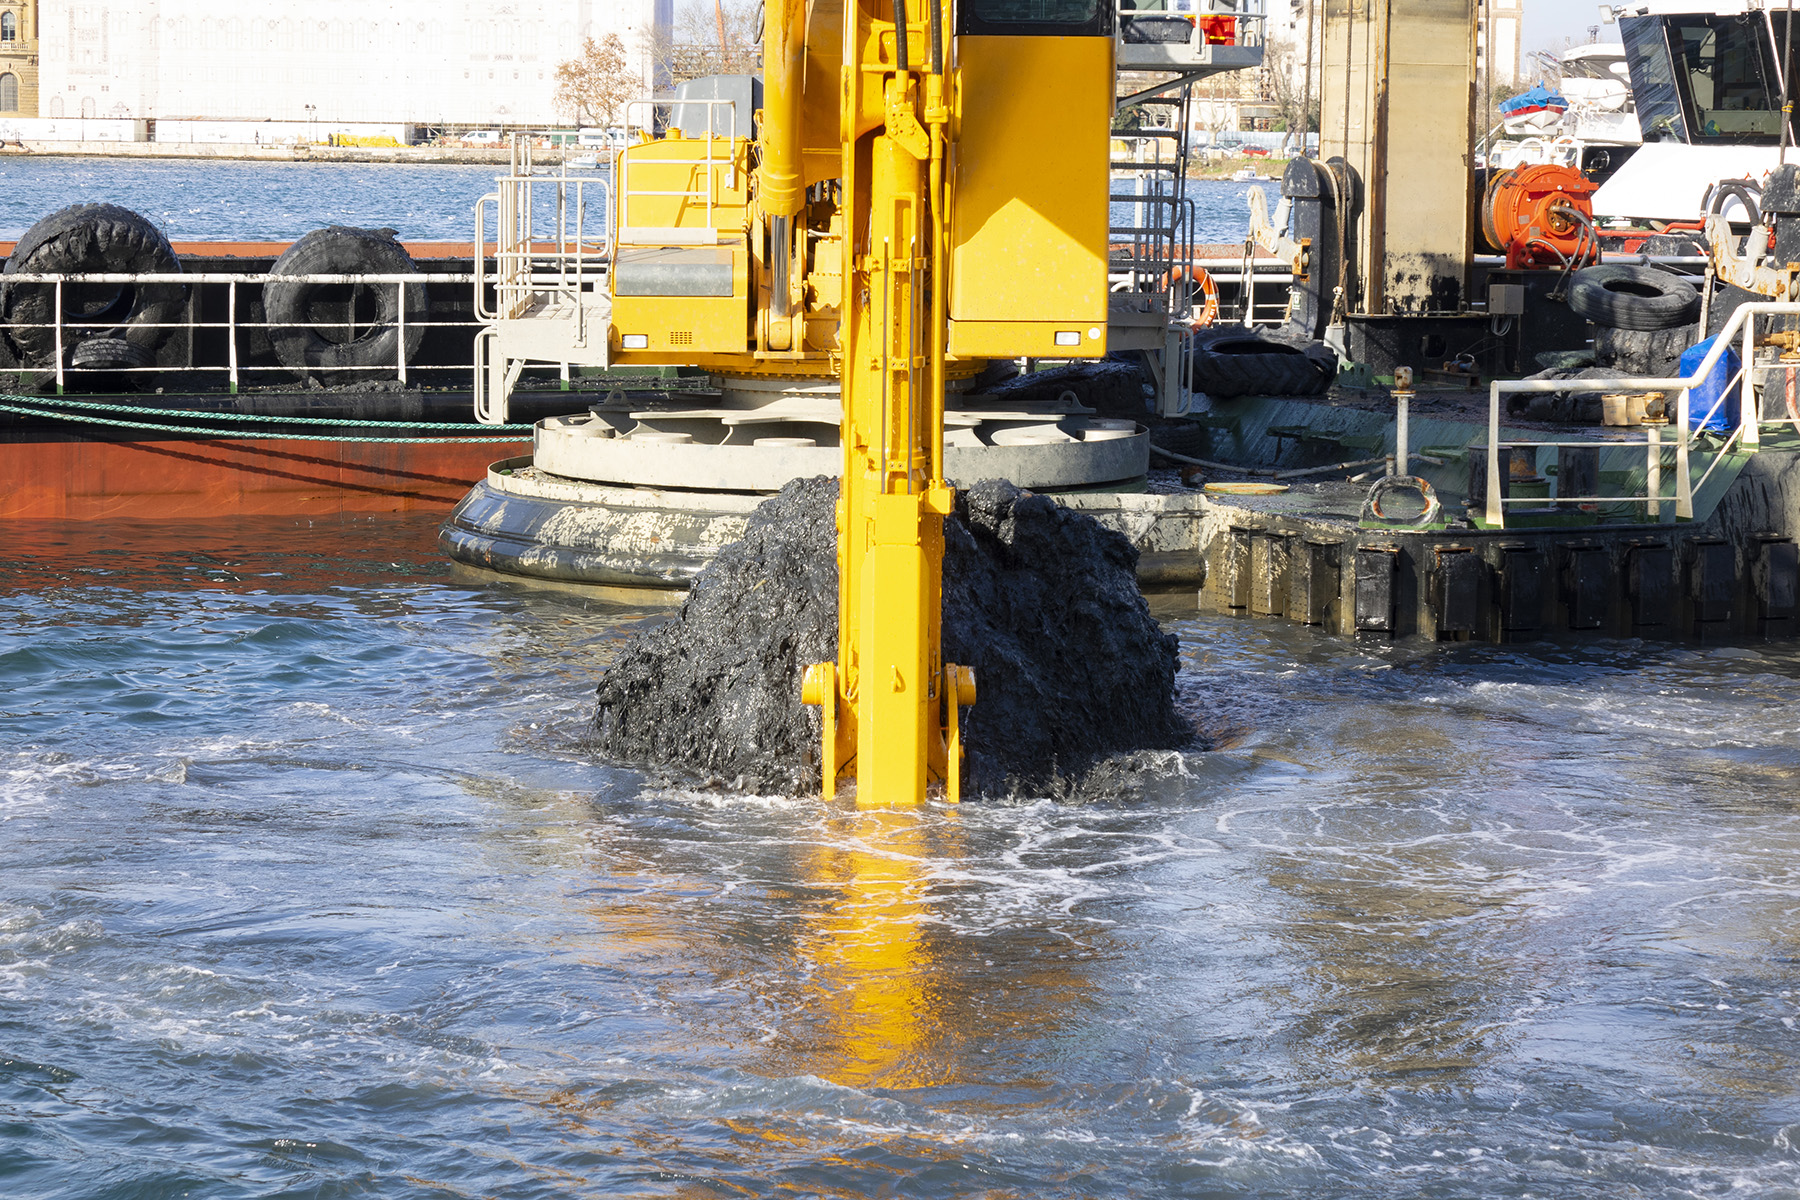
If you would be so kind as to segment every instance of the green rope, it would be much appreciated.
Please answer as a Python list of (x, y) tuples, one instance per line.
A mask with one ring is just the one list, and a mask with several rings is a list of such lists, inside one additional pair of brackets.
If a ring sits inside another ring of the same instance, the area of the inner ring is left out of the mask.
[[(354, 443), (477, 443), (504, 442), (518, 444), (532, 439), (520, 436), (452, 437), (422, 437), (334, 436), (321, 433), (286, 433), (250, 430), (218, 429), (125, 420), (85, 414), (47, 411), (0, 402), (0, 411), (28, 416), (113, 426), (199, 435), (209, 438), (232, 438), (278, 440), (300, 440)], [(30, 399), (0, 395), (0, 400)], [(175, 410), (181, 415), (211, 415)], [(419, 425), (425, 423), (395, 423), (405, 425)], [(520, 428), (514, 425), (499, 428)]]
[[(360, 427), (507, 430), (529, 431), (534, 427), (527, 424), (490, 425), (475, 423), (446, 423), (422, 421), (394, 421), (342, 418), (282, 416), (211, 412), (189, 409), (166, 409), (88, 401), (62, 397), (23, 396), (0, 393), (0, 401), (54, 407), (60, 406), (148, 416), (203, 418), (208, 420), (319, 425), (338, 427)], [(87, 419), (71, 413), (69, 419)]]

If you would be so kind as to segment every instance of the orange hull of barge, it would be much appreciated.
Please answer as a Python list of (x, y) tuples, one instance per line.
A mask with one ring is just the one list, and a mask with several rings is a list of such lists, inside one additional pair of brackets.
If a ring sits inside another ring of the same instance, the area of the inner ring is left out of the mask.
[(305, 516), (450, 510), (496, 460), (529, 450), (529, 437), (518, 442), (360, 443), (303, 440), (179, 439), (129, 441), (64, 434), (40, 437), (24, 434), (0, 442), (0, 519), (189, 519), (242, 515)]

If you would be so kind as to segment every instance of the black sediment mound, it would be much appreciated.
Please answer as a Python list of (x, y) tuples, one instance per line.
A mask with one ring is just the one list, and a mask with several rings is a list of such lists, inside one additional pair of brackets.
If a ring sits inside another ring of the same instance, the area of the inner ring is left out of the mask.
[[(1125, 538), (1086, 517), (1001, 481), (985, 481), (958, 495), (956, 514), (946, 522), (944, 657), (976, 668), (980, 702), (965, 711), (965, 796), (1066, 793), (1111, 755), (1184, 746), (1196, 740), (1193, 725), (1179, 713), (1175, 699), (1176, 641), (1152, 619), (1135, 582), (1136, 551)], [(818, 787), (819, 711), (799, 701), (804, 667), (836, 656), (835, 479), (820, 478), (794, 482), (754, 512), (744, 538), (724, 550), (700, 576), (675, 619), (647, 631), (621, 653), (599, 683), (595, 727), (598, 752), (617, 761), (705, 777), (756, 791), (800, 792)]]

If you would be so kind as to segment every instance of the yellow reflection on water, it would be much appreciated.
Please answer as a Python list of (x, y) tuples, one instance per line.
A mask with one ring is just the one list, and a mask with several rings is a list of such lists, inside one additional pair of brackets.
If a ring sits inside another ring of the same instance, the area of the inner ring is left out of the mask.
[(848, 811), (831, 820), (811, 868), (811, 878), (837, 894), (830, 911), (814, 921), (797, 949), (813, 978), (816, 1022), (821, 1034), (812, 1073), (845, 1086), (909, 1087), (926, 1083), (931, 1046), (936, 1040), (942, 1017), (934, 1008), (936, 959), (927, 936), (928, 861), (941, 864), (958, 850), (954, 812)]

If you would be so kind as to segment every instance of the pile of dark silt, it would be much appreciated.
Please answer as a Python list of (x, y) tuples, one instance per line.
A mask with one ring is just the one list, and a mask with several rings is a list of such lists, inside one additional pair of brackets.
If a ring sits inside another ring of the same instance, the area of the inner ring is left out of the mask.
[[(980, 700), (965, 712), (965, 796), (1066, 793), (1110, 756), (1130, 751), (1181, 747), (1195, 741), (1194, 726), (1178, 711), (1175, 695), (1177, 639), (1160, 631), (1135, 584), (1136, 551), (1124, 537), (1079, 514), (1001, 481), (985, 481), (958, 494), (956, 513), (946, 523), (943, 647), (946, 660), (975, 667)], [(607, 758), (758, 791), (800, 792), (818, 787), (820, 710), (800, 703), (800, 683), (806, 666), (835, 658), (837, 615), (834, 511), (838, 483), (823, 477), (793, 482), (754, 512), (744, 538), (723, 550), (699, 577), (675, 619), (648, 630), (625, 649), (601, 679), (595, 722), (597, 750)]]

